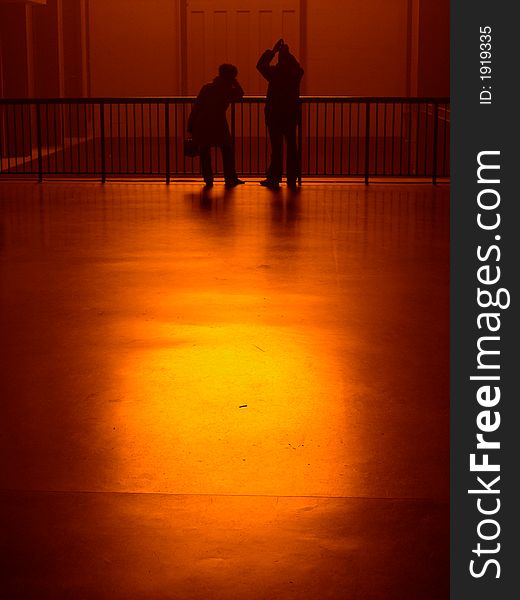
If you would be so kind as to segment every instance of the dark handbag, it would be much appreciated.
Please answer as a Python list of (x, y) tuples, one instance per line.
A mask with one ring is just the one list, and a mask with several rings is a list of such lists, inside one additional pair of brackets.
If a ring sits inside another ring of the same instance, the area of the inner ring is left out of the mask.
[(188, 157), (193, 157), (191, 158), (198, 156), (200, 153), (199, 147), (194, 141), (192, 138), (186, 138), (184, 141), (184, 155)]

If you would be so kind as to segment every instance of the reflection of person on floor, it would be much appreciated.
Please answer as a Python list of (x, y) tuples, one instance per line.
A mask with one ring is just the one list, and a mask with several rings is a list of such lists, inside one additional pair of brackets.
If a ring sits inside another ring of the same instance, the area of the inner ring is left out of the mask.
[(202, 175), (207, 187), (211, 187), (213, 183), (213, 174), (211, 160), (211, 146), (219, 146), (222, 154), (226, 187), (233, 187), (244, 182), (238, 179), (235, 167), (234, 150), (226, 116), (226, 112), (230, 103), (242, 99), (244, 92), (236, 78), (238, 73), (236, 66), (229, 64), (222, 64), (219, 68), (219, 74), (212, 82), (203, 86), (196, 100), (188, 120), (188, 132), (200, 149), (200, 159)]
[[(299, 95), (300, 89), (300, 83), (304, 72), (295, 57), (291, 54), (287, 45), (281, 38), (271, 50), (266, 50), (260, 58), (257, 64), (257, 69), (268, 82), (265, 112), (266, 124), (268, 128), (271, 146), (271, 160), (266, 179), (261, 184), (272, 189), (278, 189), (283, 174), (283, 142), (285, 138), (286, 152), (287, 186), (295, 188), (298, 171), (298, 160), (296, 134), (300, 111)], [(270, 64), (277, 52), (279, 60), (275, 66)]]

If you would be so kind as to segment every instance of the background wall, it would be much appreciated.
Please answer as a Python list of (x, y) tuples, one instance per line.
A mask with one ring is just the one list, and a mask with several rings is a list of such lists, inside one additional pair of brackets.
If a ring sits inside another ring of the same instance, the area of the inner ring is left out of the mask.
[(203, 83), (215, 75), (219, 64), (229, 62), (236, 64), (239, 70), (239, 80), (248, 95), (257, 95), (265, 93), (266, 83), (256, 69), (256, 64), (260, 55), (282, 36), (299, 57), (301, 44), (300, 36), (302, 20), (300, 0), (210, 0), (188, 0), (186, 14), (186, 62), (185, 90), (190, 94), (197, 93)]
[(418, 49), (417, 88), (415, 93), (420, 96), (449, 95), (450, 85), (449, 79), (450, 75), (450, 9), (448, 1), (421, 0), (419, 8)]
[(307, 0), (307, 70), (306, 92), (310, 94), (331, 95), (383, 95), (398, 96), (407, 94), (407, 79), (409, 68), (408, 45), (409, 25), (409, 0), (350, 0), (343, 2), (332, 0)]
[(180, 20), (180, 2), (176, 0), (89, 0), (90, 93), (94, 96), (148, 96), (177, 95), (181, 93)]
[(449, 96), (449, 0), (261, 0), (105, 0), (41, 0), (39, 4), (0, 0), (0, 93), (5, 96), (156, 96), (194, 93), (215, 74), (216, 68), (223, 58), (239, 65), (246, 94), (262, 94), (266, 86), (255, 73), (254, 64), (269, 40), (284, 36), (295, 41), (292, 48), (304, 67), (303, 93), (308, 95)]
[(1, 2), (0, 7), (0, 91), (3, 97), (22, 97), (33, 95), (33, 55), (31, 43), (32, 24), (31, 19), (32, 15), (30, 9), (23, 4)]

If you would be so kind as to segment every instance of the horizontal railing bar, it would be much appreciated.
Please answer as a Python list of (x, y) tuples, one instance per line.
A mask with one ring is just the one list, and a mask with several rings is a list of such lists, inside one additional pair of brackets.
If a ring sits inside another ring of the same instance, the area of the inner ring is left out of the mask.
[[(167, 183), (173, 177), (198, 176), (201, 161), (186, 158), (183, 149), (187, 119), (195, 96), (162, 97), (36, 98), (0, 98), (0, 176), (19, 174), (44, 176), (61, 175), (100, 177), (165, 176)], [(432, 183), (449, 174), (450, 99), (443, 97), (302, 96), (300, 100), (302, 118), (297, 128), (298, 177), (363, 177), (365, 183), (376, 177), (431, 177)], [(265, 96), (247, 96), (232, 105), (229, 115), (231, 131), (236, 150), (237, 172), (245, 176), (265, 175), (268, 169), (270, 141), (262, 110), (266, 102)], [(215, 166), (217, 176), (223, 172), (220, 156)]]
[[(122, 98), (114, 97), (64, 98), (0, 98), (0, 105), (25, 104), (87, 104), (131, 104), (138, 103), (181, 104), (195, 102), (196, 96), (180, 96), (178, 97), (126, 97)], [(389, 104), (396, 103), (415, 104), (429, 103), (448, 104), (451, 99), (443, 97), (373, 97), (351, 96), (301, 96), (300, 100), (305, 103), (309, 102), (316, 103), (385, 103)], [(258, 103), (265, 102), (265, 96), (244, 96), (242, 100), (237, 101), (237, 103)]]

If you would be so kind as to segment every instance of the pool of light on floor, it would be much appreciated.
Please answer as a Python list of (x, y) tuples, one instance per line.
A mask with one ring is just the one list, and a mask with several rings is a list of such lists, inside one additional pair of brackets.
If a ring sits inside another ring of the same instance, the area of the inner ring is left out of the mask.
[[(113, 405), (120, 414), (115, 418), (122, 426), (118, 449), (122, 477), (131, 479), (136, 489), (196, 493), (290, 494), (297, 490), (306, 495), (321, 495), (339, 487), (337, 466), (346, 450), (349, 430), (344, 431), (345, 409), (338, 396), (344, 388), (340, 376), (331, 369), (329, 356), (323, 353), (323, 345), (305, 330), (280, 325), (228, 322), (224, 320), (213, 323), (150, 322), (145, 327), (138, 321), (130, 335), (136, 340), (134, 350), (127, 353), (115, 366), (121, 400)], [(154, 344), (140, 347), (139, 340), (154, 340)], [(223, 304), (231, 315), (230, 297)], [(234, 303), (247, 303), (246, 297), (239, 297)], [(340, 436), (335, 435), (339, 427), (343, 430)]]

